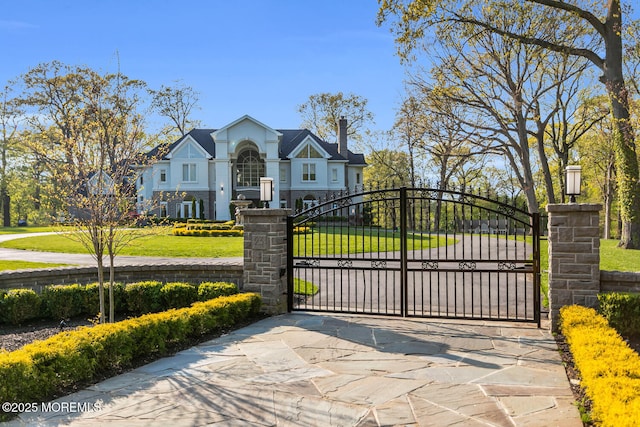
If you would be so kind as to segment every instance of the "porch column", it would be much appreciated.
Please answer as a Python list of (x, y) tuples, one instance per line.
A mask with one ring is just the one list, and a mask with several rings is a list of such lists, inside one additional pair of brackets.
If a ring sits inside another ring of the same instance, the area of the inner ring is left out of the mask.
[(287, 216), (291, 211), (287, 209), (244, 209), (240, 211), (244, 218), (244, 258), (243, 291), (261, 293), (263, 300), (262, 310), (270, 314), (281, 314), (287, 312), (287, 279), (286, 275), (287, 259), (286, 237), (287, 233)]
[(549, 314), (551, 331), (558, 331), (559, 310), (562, 306), (575, 304), (590, 307), (595, 307), (597, 303), (597, 295), (600, 289), (600, 271), (599, 267), (600, 253), (599, 211), (603, 208), (601, 204), (552, 204), (547, 206), (548, 218), (549, 290)]

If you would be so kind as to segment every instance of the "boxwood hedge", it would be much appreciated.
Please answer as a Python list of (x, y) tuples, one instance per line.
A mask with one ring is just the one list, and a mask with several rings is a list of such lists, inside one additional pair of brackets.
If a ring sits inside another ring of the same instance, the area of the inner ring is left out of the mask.
[[(0, 402), (36, 402), (49, 400), (61, 393), (75, 389), (93, 381), (134, 366), (139, 362), (166, 355), (173, 349), (192, 342), (202, 336), (218, 329), (228, 327), (258, 314), (261, 304), (260, 294), (245, 293), (195, 303), (190, 307), (149, 314), (115, 323), (97, 325), (60, 333), (46, 340), (34, 342), (12, 352), (0, 352)], [(0, 421), (8, 419), (11, 415), (0, 413)]]

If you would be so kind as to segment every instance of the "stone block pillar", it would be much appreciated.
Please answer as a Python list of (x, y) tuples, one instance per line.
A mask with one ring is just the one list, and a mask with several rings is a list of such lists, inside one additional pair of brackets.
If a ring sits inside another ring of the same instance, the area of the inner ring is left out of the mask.
[(547, 206), (548, 217), (549, 288), (549, 308), (550, 326), (552, 331), (558, 331), (559, 311), (562, 306), (576, 304), (589, 307), (595, 307), (597, 303), (597, 297), (600, 287), (600, 272), (599, 268), (600, 254), (599, 213), (603, 206), (599, 204), (552, 204)]
[(244, 258), (243, 291), (261, 293), (263, 300), (263, 306), (262, 311), (271, 314), (279, 314), (287, 312), (287, 289), (286, 272), (287, 262), (286, 231), (288, 209), (245, 209), (240, 212), (244, 219)]

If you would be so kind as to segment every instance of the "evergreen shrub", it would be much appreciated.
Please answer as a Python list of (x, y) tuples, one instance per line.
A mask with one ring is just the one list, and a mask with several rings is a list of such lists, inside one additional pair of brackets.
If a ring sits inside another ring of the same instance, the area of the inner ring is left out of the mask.
[(46, 286), (43, 291), (41, 297), (47, 316), (55, 320), (59, 320), (66, 319), (88, 313), (86, 302), (85, 287), (79, 284), (70, 284), (68, 285), (54, 285)]
[(164, 285), (161, 281), (143, 281), (141, 282), (131, 283), (126, 285), (125, 290), (128, 311), (137, 314), (142, 314), (158, 312), (162, 309), (162, 299), (161, 290)]
[(0, 305), (0, 318), (3, 322), (7, 322), (16, 325), (22, 324), (23, 322), (40, 317), (40, 312), (41, 298), (36, 292), (30, 289), (10, 289), (5, 294)]
[(598, 311), (609, 323), (612, 327), (622, 335), (627, 337), (634, 336), (640, 336), (640, 294), (622, 293), (613, 292), (611, 293), (604, 293), (598, 294), (599, 307)]
[[(87, 309), (88, 315), (95, 315), (100, 312), (99, 295), (99, 283), (92, 283), (85, 286), (85, 302)], [(124, 283), (118, 282), (114, 282), (114, 300), (115, 312), (123, 312), (127, 310), (125, 287)], [(109, 282), (104, 283), (105, 315), (109, 313)]]
[(581, 385), (592, 403), (591, 417), (598, 426), (625, 427), (636, 426), (640, 416), (640, 357), (608, 323), (606, 319), (591, 308), (574, 305), (563, 307), (560, 311), (560, 328), (568, 343), (576, 365), (581, 377)]
[(198, 299), (198, 289), (193, 285), (188, 283), (178, 282), (166, 283), (160, 290), (163, 304), (163, 309), (176, 308), (181, 308), (189, 306)]
[(220, 297), (221, 296), (229, 296), (235, 294), (239, 292), (237, 285), (233, 283), (223, 282), (204, 282), (199, 285), (198, 290), (198, 301), (204, 301)]

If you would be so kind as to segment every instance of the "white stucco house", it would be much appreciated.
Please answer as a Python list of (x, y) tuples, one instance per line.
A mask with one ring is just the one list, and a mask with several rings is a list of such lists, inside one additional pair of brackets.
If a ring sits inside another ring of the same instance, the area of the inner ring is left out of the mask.
[[(230, 202), (241, 197), (253, 201), (253, 207), (259, 207), (259, 186), (261, 177), (273, 177), (274, 195), (270, 206), (295, 209), (297, 200), (307, 207), (328, 194), (348, 189), (352, 190), (362, 185), (363, 170), (366, 166), (364, 155), (348, 151), (346, 134), (347, 124), (345, 119), (340, 120), (339, 142), (335, 144), (324, 141), (306, 129), (273, 129), (250, 116), (246, 115), (219, 129), (194, 129), (164, 149), (164, 155), (142, 170), (136, 182), (138, 212), (153, 210), (151, 212), (161, 216), (188, 218), (192, 217), (221, 220), (232, 219), (233, 207)], [(157, 158), (160, 147), (156, 147), (147, 154), (152, 157)]]

